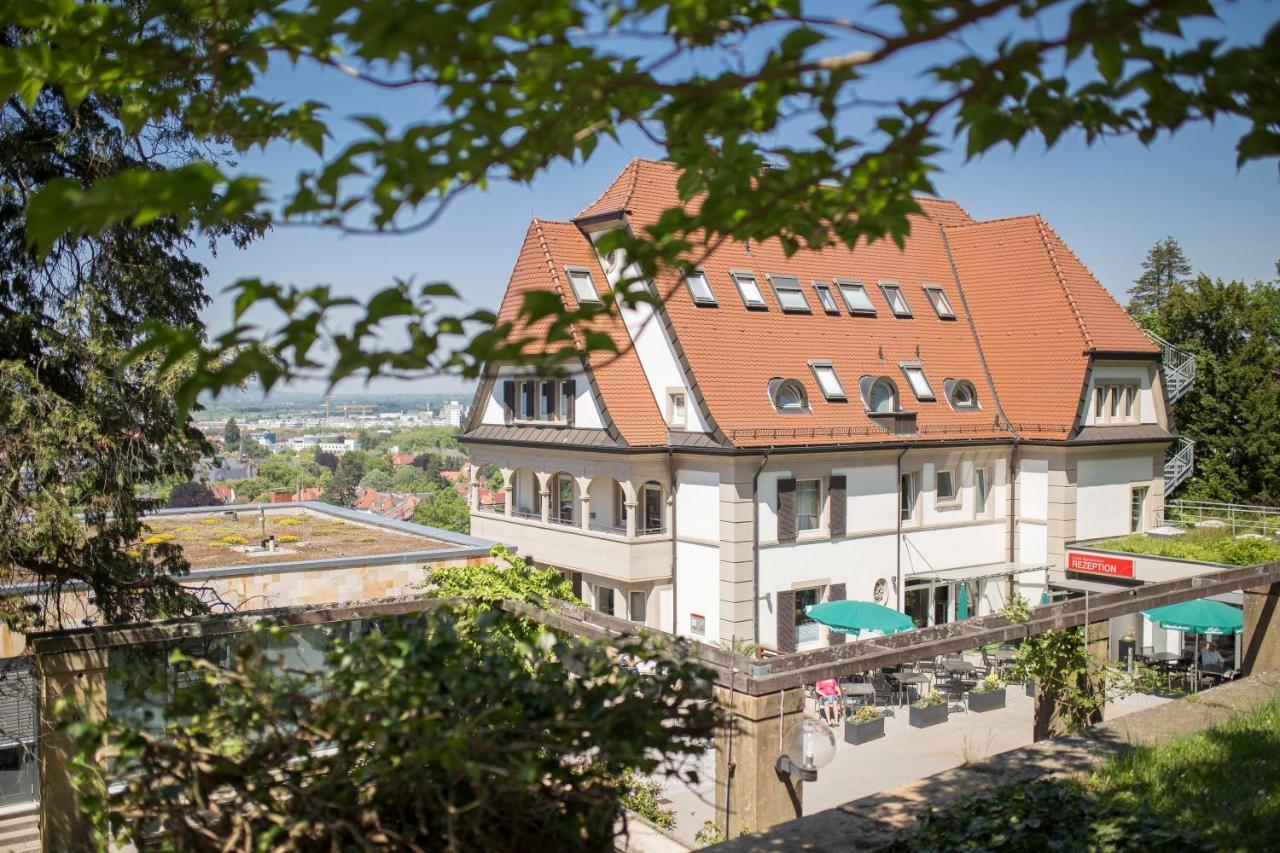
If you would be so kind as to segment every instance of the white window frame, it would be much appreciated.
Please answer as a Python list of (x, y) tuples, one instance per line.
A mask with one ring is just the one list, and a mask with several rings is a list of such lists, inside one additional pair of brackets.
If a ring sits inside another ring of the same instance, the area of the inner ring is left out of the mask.
[[(616, 615), (617, 611), (617, 590), (611, 587), (600, 584), (593, 584), (593, 610), (609, 615)], [(601, 609), (601, 600), (603, 591), (607, 591), (610, 597), (611, 607), (609, 611)]]
[[(936, 401), (936, 397), (921, 364), (914, 362), (900, 363), (900, 368), (909, 386), (919, 401), (924, 402)], [(918, 387), (913, 377), (913, 371), (918, 376), (924, 388)]]
[[(810, 412), (807, 394), (802, 383), (795, 379), (779, 379), (777, 385), (771, 388), (770, 401), (777, 413), (786, 415), (805, 414)], [(799, 393), (800, 401), (800, 406), (796, 408), (784, 408), (779, 401), (782, 390), (786, 385), (793, 385)]]
[[(851, 315), (870, 316), (876, 316), (876, 310), (865, 284), (861, 281), (848, 279), (833, 279), (833, 282), (839, 291), (842, 299)], [(849, 296), (850, 291), (860, 294), (866, 305), (855, 305)]]
[[(683, 276), (685, 284), (695, 305), (717, 306), (718, 303), (711, 288), (709, 278), (701, 267), (685, 271)], [(692, 282), (695, 278), (700, 279), (705, 293), (701, 294)]]
[[(901, 285), (895, 281), (883, 280), (878, 285), (889, 309), (894, 316), (900, 318), (910, 318), (914, 316)], [(895, 302), (890, 293), (896, 293), (902, 307), (901, 312), (895, 307)]]
[[(687, 426), (688, 420), (688, 393), (682, 388), (668, 388), (667, 393), (667, 425), (683, 428)], [(677, 406), (676, 401), (677, 396), (681, 400), (679, 407), (681, 411), (680, 418), (676, 417)]]
[[(952, 379), (944, 381), (944, 388), (949, 405), (955, 411), (962, 412), (980, 410), (981, 408), (974, 383), (968, 380), (960, 379)], [(957, 400), (957, 392), (962, 388), (969, 388), (970, 402), (962, 403)]]
[[(645, 624), (647, 620), (647, 593), (641, 590), (633, 590), (628, 592), (627, 596), (628, 610), (628, 616), (629, 620), (638, 624)], [(638, 609), (641, 611), (638, 620), (635, 605), (637, 595), (642, 603)]]
[[(895, 383), (888, 377), (880, 376), (873, 379), (867, 387), (867, 395), (864, 404), (868, 413), (884, 415), (902, 411), (901, 406), (900, 394)], [(882, 411), (876, 408), (874, 404), (876, 388), (882, 386), (889, 388), (892, 409), (886, 411)]]
[[(812, 308), (807, 299), (800, 281), (797, 277), (785, 274), (769, 273), (767, 277), (779, 306), (784, 313), (812, 313)], [(783, 293), (793, 300), (793, 304), (788, 305)], [(795, 297), (799, 299), (799, 304), (794, 304)]]
[[(823, 499), (822, 480), (818, 478), (796, 479), (796, 492), (795, 503), (796, 509), (795, 530), (797, 534), (816, 534), (821, 532), (823, 523)], [(800, 502), (800, 494), (802, 485), (808, 486), (811, 483), (815, 494), (815, 513), (812, 514), (813, 522), (812, 526), (805, 527), (801, 525)]]
[[(815, 361), (811, 360), (808, 363), (816, 383), (826, 400), (836, 402), (846, 402), (848, 398), (831, 361)], [(823, 380), (823, 376), (829, 376), (834, 388), (828, 388), (828, 384)]]
[(975, 515), (981, 517), (986, 516), (989, 511), (989, 504), (991, 496), (991, 471), (985, 466), (975, 466), (974, 473), (975, 505)]
[[(739, 293), (745, 307), (750, 310), (769, 310), (758, 280), (753, 272), (746, 270), (730, 270), (730, 275)], [(754, 289), (756, 295), (755, 299), (750, 298), (744, 287), (744, 282), (750, 282), (750, 286)]]
[(946, 320), (955, 320), (957, 316), (943, 288), (939, 285), (927, 284), (921, 286), (939, 319)]
[[(947, 467), (935, 468), (934, 479), (935, 505), (941, 507), (954, 507), (960, 503), (960, 493), (956, 477), (956, 469)], [(950, 494), (944, 497), (941, 485), (944, 476), (950, 483)]]
[(813, 281), (812, 285), (814, 289), (816, 297), (820, 306), (827, 314), (840, 315), (839, 303), (832, 291), (831, 285), (825, 282)]
[(1141, 422), (1141, 391), (1140, 382), (1135, 381), (1104, 381), (1095, 383), (1094, 392), (1094, 422), (1099, 425), (1136, 424)]
[[(1147, 530), (1149, 513), (1148, 509), (1150, 498), (1150, 483), (1141, 483), (1130, 485), (1130, 533), (1141, 533)], [(1135, 507), (1135, 500), (1141, 492), (1141, 502), (1139, 506)], [(1135, 508), (1137, 509), (1137, 516), (1135, 520)]]
[[(918, 508), (919, 499), (919, 472), (903, 472), (900, 477), (898, 498), (900, 516), (900, 520), (904, 522), (914, 522)], [(904, 502), (904, 495), (908, 498)]]
[[(601, 304), (601, 300), (595, 286), (594, 278), (590, 270), (584, 267), (576, 266), (565, 266), (565, 273), (578, 304), (587, 303)], [(581, 276), (585, 276), (585, 283), (589, 291), (579, 288), (582, 281)]]

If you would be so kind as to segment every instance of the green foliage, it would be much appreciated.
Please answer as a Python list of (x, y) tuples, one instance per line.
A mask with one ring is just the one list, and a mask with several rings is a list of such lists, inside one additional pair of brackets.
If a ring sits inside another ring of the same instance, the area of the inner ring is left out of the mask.
[(1154, 311), (1158, 312), (1173, 287), (1183, 282), (1191, 274), (1191, 267), (1176, 240), (1170, 236), (1153, 245), (1142, 265), (1143, 273), (1129, 290), (1130, 300), (1128, 309), (1131, 314), (1139, 315)]
[(379, 492), (385, 492), (390, 490), (392, 486), (392, 477), (384, 471), (379, 469), (375, 469), (366, 473), (363, 478), (362, 484)]
[(487, 463), (479, 468), (478, 477), (491, 491), (497, 492), (501, 492), (505, 485), (503, 476), (501, 470), (495, 465), (491, 463)]
[(241, 441), (241, 432), (233, 416), (227, 420), (223, 430), (224, 448), (228, 451), (235, 451), (239, 449)]
[(237, 480), (224, 481), (223, 484), (234, 489), (236, 494), (235, 503), (247, 503), (255, 500), (273, 487), (271, 482), (261, 475)]
[(465, 534), (470, 534), (470, 510), (467, 503), (452, 486), (447, 486), (434, 489), (427, 500), (418, 504), (415, 510), (413, 520), (418, 523)]
[[(324, 667), (317, 670), (282, 670), (279, 661), (296, 643), (289, 631), (266, 631), (236, 639), (223, 666), (173, 650), (170, 666), (187, 672), (166, 710), (164, 732), (153, 734), (117, 715), (102, 724), (71, 722), (85, 770), (80, 783), (90, 791), (108, 780), (122, 783), (120, 795), (87, 798), (86, 808), (104, 834), (122, 842), (140, 827), (165, 826), (148, 850), (212, 850), (246, 846), (261, 850), (433, 849), (511, 851), (538, 849), (596, 851), (611, 848), (626, 778), (675, 772), (679, 758), (700, 753), (716, 719), (706, 694), (710, 671), (686, 659), (683, 644), (664, 650), (631, 639), (618, 642), (635, 657), (663, 657), (667, 665), (656, 677), (632, 677), (614, 667), (609, 649), (591, 642), (568, 643), (532, 625), (514, 629), (515, 616), (486, 609), (467, 616), (440, 609), (422, 617), (381, 619), (366, 634), (349, 638), (327, 626), (306, 635), (310, 642), (334, 633)], [(153, 657), (150, 675), (117, 668), (129, 694), (145, 693), (165, 666)], [(95, 770), (96, 752), (107, 738), (119, 753), (114, 773)]]
[(1280, 826), (1280, 703), (1273, 702), (1203, 733), (1174, 739), (1155, 747), (1136, 749), (1104, 765), (1088, 780), (1045, 780), (1001, 786), (924, 815), (902, 849), (929, 851), (996, 849), (1016, 851), (1065, 850), (1270, 850)]
[(400, 452), (418, 454), (434, 450), (448, 449), (459, 450), (461, 446), (457, 439), (458, 431), (451, 427), (439, 426), (419, 426), (379, 438), (379, 448), (399, 447)]
[(618, 783), (619, 789), (623, 792), (620, 798), (620, 806), (641, 816), (663, 829), (672, 829), (676, 824), (676, 813), (674, 809), (664, 808), (659, 803), (662, 793), (662, 784), (656, 780), (643, 778), (629, 771), (623, 774)]
[(411, 493), (420, 493), (431, 492), (438, 489), (448, 489), (452, 488), (447, 482), (437, 474), (431, 474), (413, 465), (398, 466), (390, 478), (391, 487), (397, 491)]
[(1267, 539), (1235, 539), (1230, 532), (1208, 528), (1195, 528), (1178, 537), (1168, 538), (1138, 534), (1097, 543), (1099, 549), (1239, 566), (1256, 565), (1280, 560), (1280, 543)]
[(927, 693), (922, 694), (911, 706), (919, 709), (923, 709), (940, 705), (944, 705), (947, 701), (944, 695), (936, 691), (932, 691)]
[(295, 460), (285, 456), (270, 455), (258, 465), (258, 476), (268, 482), (271, 488), (292, 490), (300, 487), (312, 487), (320, 482), (322, 468), (311, 460), (305, 459)]
[(869, 705), (865, 705), (858, 708), (849, 716), (848, 721), (855, 724), (863, 724), (873, 722), (884, 716), (883, 712), (879, 708)]
[(1184, 284), (1173, 285), (1156, 318), (1158, 334), (1197, 356), (1196, 383), (1171, 411), (1180, 432), (1196, 441), (1196, 465), (1194, 477), (1180, 489), (1178, 497), (1200, 500), (1274, 504), (1280, 501), (1280, 378), (1280, 282), (1247, 284), (1238, 281), (1226, 282), (1201, 276)]
[[(1128, 134), (1143, 142), (1207, 118), (1238, 128), (1237, 163), (1272, 157), (1280, 151), (1274, 105), (1280, 28), (1260, 29), (1237, 47), (1218, 39), (1183, 39), (1184, 28), (1215, 12), (1211, 3), (1082, 3), (1054, 0), (1018, 7), (1006, 2), (891, 0), (875, 26), (805, 12), (797, 0), (620, 3), (609, 0), (510, 0), (419, 9), (382, 3), (244, 2), (209, 9), (207, 0), (139, 0), (130, 4), (31, 0), (4, 6), (0, 26), (24, 28), (30, 39), (6, 46), (0, 60), (0, 93), (29, 104), (45, 85), (75, 104), (108, 99), (126, 132), (169, 121), (206, 140), (228, 139), (241, 151), (283, 141), (316, 157), (291, 188), (272, 187), (270, 202), (261, 176), (226, 163), (182, 161), (166, 169), (129, 168), (88, 185), (76, 175), (26, 197), (26, 236), (40, 254), (61, 240), (165, 220), (210, 231), (270, 209), (273, 219), (354, 233), (412, 232), (435, 224), (458, 195), (498, 180), (527, 184), (543, 173), (589, 159), (602, 141), (641, 132), (655, 141), (681, 170), (681, 203), (648, 229), (617, 229), (602, 239), (601, 250), (623, 249), (646, 279), (702, 257), (695, 245), (728, 237), (758, 243), (775, 237), (786, 254), (821, 245), (905, 239), (918, 194), (930, 192), (939, 152), (958, 135), (969, 157), (1036, 138), (1051, 146), (1071, 131), (1088, 140)], [(257, 377), (267, 390), (297, 373), (326, 367), (318, 353), (332, 346), (332, 380), (354, 375), (476, 374), (486, 362), (559, 362), (575, 356), (571, 347), (535, 346), (489, 312), (448, 311), (440, 303), (456, 294), (447, 282), (394, 280), (363, 303), (351, 328), (335, 332), (331, 317), (356, 305), (322, 285), (292, 286), (251, 278), (236, 283), (236, 326), (208, 344), (190, 330), (155, 327), (138, 352), (190, 358), (195, 370), (181, 384), (181, 402)], [(330, 149), (325, 106), (304, 92), (287, 102), (262, 98), (262, 78), (274, 58), (304, 61), (381, 93), (436, 105), (403, 128), (366, 114), (344, 144)], [(614, 310), (613, 298), (570, 312), (538, 292), (524, 306), (524, 320), (546, 319), (549, 342), (560, 342), (594, 314)], [(897, 84), (899, 55), (940, 56), (920, 82), (887, 102), (863, 94)], [(263, 334), (246, 320), (255, 304), (273, 306), (287, 320)], [(622, 280), (615, 293), (625, 304), (654, 298)], [(390, 327), (409, 331), (407, 347), (384, 345)], [(589, 347), (609, 348), (608, 336), (582, 332)], [(805, 133), (788, 133), (799, 115)]]
[(695, 835), (695, 842), (700, 846), (709, 846), (716, 844), (723, 843), (726, 839), (723, 830), (713, 821), (709, 820), (704, 822), (702, 826)]
[(206, 483), (188, 481), (172, 488), (166, 503), (166, 508), (180, 508), (221, 505), (222, 501), (216, 497)]
[(1005, 689), (1006, 685), (1004, 681), (1000, 679), (997, 674), (991, 673), (978, 682), (971, 692), (982, 694), (998, 692)]
[(321, 499), (332, 504), (349, 507), (355, 504), (357, 489), (364, 475), (364, 454), (358, 451), (350, 451), (339, 457), (336, 470), (327, 483)]
[(251, 435), (246, 434), (242, 434), (239, 444), (239, 454), (246, 458), (263, 460), (271, 457), (271, 451), (261, 442)]

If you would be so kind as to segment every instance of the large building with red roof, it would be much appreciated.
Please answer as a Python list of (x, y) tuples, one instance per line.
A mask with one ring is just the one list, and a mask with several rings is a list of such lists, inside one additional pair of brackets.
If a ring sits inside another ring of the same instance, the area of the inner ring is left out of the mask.
[[(977, 222), (956, 202), (924, 198), (905, 244), (838, 245), (786, 255), (778, 243), (724, 243), (693, 269), (647, 282), (662, 304), (621, 308), (592, 323), (615, 341), (617, 353), (591, 350), (555, 377), (508, 365), (490, 365), (463, 435), (477, 466), (492, 462), (504, 472), (506, 501), (487, 505), (473, 494), (472, 534), (517, 545), (534, 560), (569, 572), (589, 606), (709, 642), (748, 640), (783, 651), (845, 639), (808, 619), (806, 605), (839, 598), (879, 601), (929, 625), (1002, 608), (1013, 591), (1037, 602), (1051, 585), (1071, 583), (1064, 567), (1066, 542), (1139, 531), (1155, 524), (1164, 503), (1164, 453), (1173, 440), (1158, 347), (1143, 333), (1048, 224), (1037, 215)], [(613, 228), (641, 229), (680, 201), (671, 164), (636, 159), (594, 203), (570, 222), (532, 221), (498, 315), (515, 323), (527, 292), (551, 291), (568, 309), (603, 300), (627, 270), (626, 258), (596, 252), (595, 240)], [(538, 337), (547, 321), (517, 331)], [(582, 350), (583, 329), (574, 329), (571, 343)]]

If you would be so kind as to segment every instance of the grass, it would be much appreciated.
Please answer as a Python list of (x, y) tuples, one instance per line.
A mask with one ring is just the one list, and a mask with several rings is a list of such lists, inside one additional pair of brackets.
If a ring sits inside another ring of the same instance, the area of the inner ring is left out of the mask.
[(1253, 565), (1280, 560), (1280, 544), (1273, 539), (1236, 539), (1227, 531), (1211, 528), (1195, 528), (1180, 536), (1171, 538), (1154, 537), (1138, 534), (1097, 543), (1094, 547), (1105, 550), (1240, 566)]
[(929, 813), (920, 820), (913, 835), (898, 846), (901, 851), (999, 849), (1012, 851), (1067, 850), (1273, 850), (1280, 835), (1280, 699), (1207, 731), (1135, 751), (1106, 764), (1087, 780), (1042, 780), (1005, 786), (965, 799), (944, 810)]

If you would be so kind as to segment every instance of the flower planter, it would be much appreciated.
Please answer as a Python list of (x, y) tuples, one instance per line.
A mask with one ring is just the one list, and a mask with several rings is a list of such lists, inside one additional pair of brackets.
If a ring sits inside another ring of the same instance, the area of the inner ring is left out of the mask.
[(913, 705), (909, 707), (909, 725), (918, 728), (924, 728), (946, 722), (948, 718), (948, 705), (944, 703), (923, 708), (918, 708)]
[(982, 712), (1004, 708), (1006, 704), (1006, 690), (1002, 688), (996, 691), (984, 692), (967, 692), (967, 703), (970, 711)]
[(864, 723), (858, 723), (846, 722), (844, 726), (844, 738), (847, 743), (857, 745), (865, 743), (884, 737), (884, 718), (880, 717), (875, 720)]
[(1034, 680), (1028, 679), (1025, 683), (1025, 690), (1028, 697), (1034, 698), (1036, 694)]

